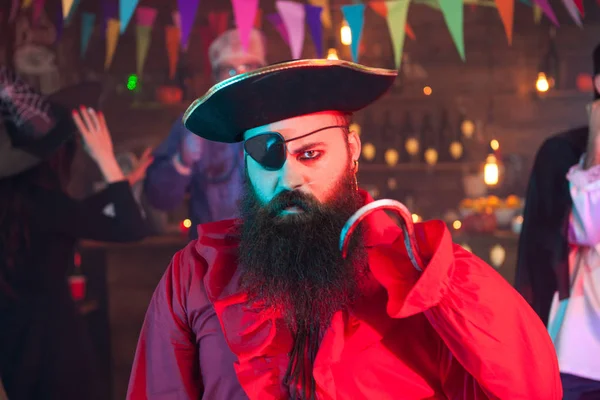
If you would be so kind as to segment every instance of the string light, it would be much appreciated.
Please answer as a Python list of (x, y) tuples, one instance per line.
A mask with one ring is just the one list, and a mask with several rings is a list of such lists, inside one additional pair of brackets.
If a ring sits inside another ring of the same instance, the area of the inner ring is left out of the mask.
[(487, 156), (486, 161), (484, 168), (484, 182), (489, 186), (493, 186), (498, 184), (499, 178), (499, 168), (497, 160), (495, 155), (491, 154)]
[(550, 84), (544, 72), (539, 72), (538, 75), (536, 83), (536, 89), (540, 92), (546, 92), (550, 89)]
[(429, 86), (425, 86), (423, 89), (423, 93), (427, 96), (431, 95), (432, 93), (432, 88)]
[(340, 27), (341, 43), (344, 45), (348, 46), (352, 44), (352, 39), (351, 30), (346, 21), (344, 21), (341, 28)]
[(462, 226), (462, 224), (460, 220), (455, 220), (452, 224), (452, 225), (455, 230), (459, 230)]
[(498, 140), (494, 139), (490, 141), (490, 147), (495, 151), (497, 151), (499, 148), (499, 144)]
[(182, 224), (183, 224), (184, 227), (188, 229), (191, 227), (192, 223), (190, 219), (185, 219)]
[(335, 48), (331, 48), (328, 50), (327, 59), (330, 60), (339, 60), (338, 53), (337, 55), (337, 51)]

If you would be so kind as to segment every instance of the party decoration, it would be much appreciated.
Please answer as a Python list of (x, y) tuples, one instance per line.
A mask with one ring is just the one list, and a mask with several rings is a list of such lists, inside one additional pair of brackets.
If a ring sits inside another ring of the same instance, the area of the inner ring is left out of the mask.
[(87, 12), (83, 12), (81, 19), (81, 35), (80, 52), (80, 56), (83, 58), (85, 54), (90, 40), (94, 29), (94, 24), (96, 15), (92, 13)]
[(157, 10), (149, 7), (139, 7), (136, 11), (136, 23), (137, 21), (136, 30), (136, 62), (137, 72), (138, 76), (142, 76), (143, 68), (150, 44), (152, 28), (157, 14)]
[(534, 4), (533, 7), (533, 12), (534, 22), (537, 26), (540, 23), (542, 15), (543, 15), (543, 10), (538, 5)]
[(11, 22), (16, 18), (19, 8), (19, 0), (12, 0), (9, 18), (9, 22)]
[(32, 0), (23, 0), (21, 7), (21, 9), (26, 9), (30, 8), (32, 4)]
[(579, 11), (581, 16), (583, 17), (585, 14), (584, 8), (583, 5), (583, 0), (574, 0), (574, 2)]
[(580, 12), (576, 4), (575, 4), (573, 0), (562, 0), (563, 3), (569, 14), (577, 26), (581, 28), (583, 27), (580, 15)]
[(393, 1), (388, 1), (385, 3), (387, 7), (387, 20), (389, 32), (392, 39), (395, 64), (396, 68), (400, 68), (403, 50), (403, 46), (405, 38), (405, 30), (404, 28), (406, 21), (410, 0), (395, 0)]
[(558, 20), (557, 19), (548, 1), (549, 0), (535, 0), (535, 2), (542, 10), (545, 15), (557, 26), (559, 26)]
[(331, 15), (329, 3), (329, 0), (309, 0), (309, 3), (314, 6), (317, 6), (322, 8), (321, 19), (323, 26), (328, 29), (331, 28), (332, 24), (331, 19)]
[(260, 30), (262, 29), (262, 25), (263, 13), (262, 9), (258, 9), (256, 15), (254, 23), (254, 28), (258, 30)]
[(209, 25), (213, 38), (215, 38), (226, 31), (228, 29), (229, 15), (229, 11), (223, 11), (219, 12), (209, 12), (208, 17)]
[(353, 5), (345, 5), (341, 7), (342, 12), (351, 30), (352, 41), (351, 46), (351, 50), (352, 58), (354, 62), (358, 62), (358, 52), (362, 36), (362, 32), (364, 23), (364, 12), (365, 6), (362, 4), (357, 4)]
[(309, 5), (305, 5), (306, 19), (306, 23), (308, 24), (310, 33), (316, 50), (317, 57), (323, 58), (323, 46), (322, 29), (321, 14), (323, 10), (322, 7)]
[(105, 63), (104, 67), (106, 71), (109, 68), (112, 62), (116, 48), (119, 36), (120, 26), (120, 21), (114, 18), (110, 18), (107, 22), (106, 37), (106, 48)]
[(463, 61), (465, 61), (464, 41), (463, 24), (463, 0), (446, 0), (438, 2), (449, 30), (460, 56)]
[(102, 11), (103, 15), (102, 20), (101, 32), (107, 32), (107, 27), (108, 22), (111, 18), (114, 19), (118, 19), (118, 2), (114, 0), (102, 0)]
[(280, 35), (284, 41), (288, 46), (290, 45), (289, 36), (286, 28), (281, 17), (278, 13), (273, 13), (266, 16), (267, 20), (273, 25)]
[(32, 22), (35, 27), (39, 21), (40, 16), (45, 4), (45, 0), (35, 0), (33, 1)]
[(197, 11), (200, 1), (201, 0), (177, 0), (180, 19), (181, 35), (181, 43), (182, 49), (187, 50), (188, 42), (196, 16)]
[(514, 12), (514, 0), (495, 0), (496, 6), (501, 19), (504, 26), (505, 32), (510, 46), (512, 43), (513, 30)]
[(301, 58), (304, 40), (305, 28), (305, 8), (303, 4), (291, 1), (281, 0), (276, 2), (276, 7), (280, 15), (288, 33), (290, 46), (293, 60)]
[(119, 0), (119, 8), (120, 30), (121, 34), (124, 33), (132, 17), (137, 5), (138, 0)]
[(67, 15), (63, 15), (66, 27), (67, 26), (69, 25), (71, 21), (80, 2), (80, 0), (74, 0)]
[[(387, 3), (382, 1), (376, 0), (369, 2), (369, 6), (379, 15), (384, 18), (387, 18), (388, 8)], [(405, 32), (408, 37), (412, 40), (416, 40), (416, 37), (412, 28), (409, 24), (405, 22)]]
[(254, 23), (258, 7), (258, 0), (232, 0), (232, 2), (234, 17), (238, 31), (240, 35), (240, 39), (243, 49), (247, 49), (249, 45), (250, 36)]
[(165, 40), (167, 51), (168, 56), (169, 72), (169, 78), (172, 79), (174, 78), (179, 57), (179, 49), (181, 37), (181, 30), (176, 26), (170, 25), (165, 27)]
[(74, 0), (62, 0), (62, 14), (64, 19), (66, 19), (68, 16), (74, 4)]

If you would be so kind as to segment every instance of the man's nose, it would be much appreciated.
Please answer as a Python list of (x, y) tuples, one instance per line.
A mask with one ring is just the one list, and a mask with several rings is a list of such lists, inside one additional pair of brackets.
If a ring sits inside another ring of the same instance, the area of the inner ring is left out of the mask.
[(285, 163), (282, 167), (280, 171), (280, 175), (278, 184), (278, 188), (280, 191), (287, 190), (293, 191), (298, 189), (302, 187), (304, 183), (304, 178), (301, 172), (302, 166), (292, 155), (288, 155), (287, 159)]

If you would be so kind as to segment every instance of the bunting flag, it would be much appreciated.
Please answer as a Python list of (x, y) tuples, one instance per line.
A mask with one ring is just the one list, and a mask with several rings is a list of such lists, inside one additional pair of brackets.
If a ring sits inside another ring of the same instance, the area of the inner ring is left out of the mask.
[(223, 33), (228, 30), (229, 16), (229, 11), (222, 11), (220, 12), (210, 12), (208, 15), (208, 19), (209, 25), (213, 38), (215, 38)]
[(405, 38), (405, 30), (404, 28), (406, 21), (410, 0), (396, 0), (392, 1), (386, 1), (385, 3), (387, 10), (387, 22), (390, 35), (392, 39), (396, 69), (399, 69), (401, 64), (403, 50), (403, 46)]
[[(71, 21), (80, 2), (80, 0), (70, 0), (70, 6), (67, 14), (63, 14), (64, 22), (65, 20), (65, 25), (68, 26), (69, 25)], [(63, 11), (64, 13), (64, 8)]]
[(120, 28), (120, 21), (114, 18), (110, 18), (107, 22), (106, 37), (106, 47), (105, 62), (104, 67), (106, 71), (109, 68), (112, 62), (116, 48), (119, 36)]
[(358, 62), (358, 54), (364, 22), (364, 12), (365, 6), (362, 4), (357, 4), (353, 5), (347, 5), (341, 6), (342, 13), (351, 30), (351, 39), (352, 37), (351, 50), (352, 58), (354, 62)]
[(266, 18), (274, 27), (278, 32), (286, 44), (286, 45), (290, 46), (290, 43), (288, 33), (284, 25), (283, 21), (281, 17), (278, 13), (274, 13), (267, 15)]
[(107, 27), (108, 22), (111, 18), (114, 19), (118, 19), (118, 0), (102, 0), (102, 11), (103, 15), (102, 20), (101, 32), (107, 32)]
[(464, 41), (463, 22), (463, 0), (446, 0), (438, 2), (449, 30), (460, 56), (463, 61), (465, 61)]
[(305, 6), (306, 22), (309, 27), (309, 31), (315, 47), (317, 58), (324, 58), (323, 47), (322, 27), (321, 14), (324, 8), (317, 6), (315, 6), (307, 4)]
[(534, 22), (536, 25), (540, 23), (543, 12), (541, 8), (536, 4), (534, 4), (533, 7), (533, 12)]
[(329, 4), (329, 0), (309, 0), (309, 3), (314, 6), (317, 6), (322, 8), (321, 19), (323, 26), (328, 29), (332, 27), (331, 13)]
[(580, 12), (577, 6), (574, 2), (573, 0), (562, 0), (563, 3), (568, 12), (575, 23), (578, 27), (582, 28), (582, 22), (580, 16)]
[(139, 0), (119, 0), (119, 11), (120, 29), (120, 33), (123, 34), (126, 30), (137, 6)]
[(535, 2), (542, 10), (545, 15), (557, 26), (559, 26), (558, 20), (557, 19), (548, 1), (549, 0), (535, 0)]
[(54, 10), (56, 10), (54, 23), (56, 34), (55, 44), (58, 43), (62, 36), (63, 30), (63, 21), (62, 8), (58, 7)]
[(278, 0), (276, 3), (276, 7), (286, 29), (289, 39), (289, 47), (290, 47), (293, 59), (297, 59), (301, 58), (303, 48), (305, 32), (305, 27), (306, 13), (304, 4), (285, 0)]
[(181, 34), (181, 43), (182, 49), (187, 50), (189, 38), (195, 21), (196, 15), (200, 0), (177, 0), (180, 20)]
[(509, 45), (513, 44), (512, 43), (513, 30), (514, 14), (514, 0), (495, 0), (496, 6), (501, 19), (504, 26), (505, 31)]
[(180, 29), (176, 26), (172, 25), (165, 26), (165, 41), (167, 50), (169, 70), (169, 78), (172, 79), (174, 78), (176, 71), (177, 64), (179, 59), (179, 49), (180, 43), (181, 33)]
[(263, 14), (263, 10), (259, 8), (257, 11), (254, 23), (254, 28), (258, 30), (262, 30), (262, 24)]
[(33, 26), (37, 26), (41, 13), (44, 8), (45, 2), (45, 0), (34, 0), (33, 3), (32, 18), (32, 22)]
[(258, 7), (258, 0), (232, 0), (233, 12), (235, 21), (240, 37), (240, 41), (244, 50), (248, 49), (251, 31), (252, 31)]
[(583, 0), (574, 0), (574, 2), (578, 9), (581, 16), (582, 17), (586, 16), (585, 15), (584, 7), (583, 4)]
[(157, 11), (156, 9), (148, 7), (139, 7), (136, 11), (136, 71), (138, 76), (142, 77), (143, 69), (151, 41), (151, 36), (152, 28), (156, 19)]
[[(383, 18), (387, 18), (388, 9), (386, 3), (378, 0), (370, 1), (369, 5), (372, 9), (375, 12)], [(412, 28), (408, 23), (405, 23), (405, 34), (412, 40), (416, 40), (416, 37)]]
[(85, 54), (90, 40), (94, 29), (94, 24), (96, 15), (92, 13), (87, 12), (83, 12), (81, 19), (81, 35), (80, 52), (80, 56), (83, 58)]
[(172, 21), (176, 28), (180, 30), (181, 30), (181, 19), (179, 11), (173, 11), (172, 14)]
[(32, 0), (23, 0), (21, 5), (21, 9), (26, 9), (30, 8), (32, 4)]
[(65, 19), (66, 20), (70, 13), (74, 5), (74, 0), (62, 0), (62, 13), (63, 19)]

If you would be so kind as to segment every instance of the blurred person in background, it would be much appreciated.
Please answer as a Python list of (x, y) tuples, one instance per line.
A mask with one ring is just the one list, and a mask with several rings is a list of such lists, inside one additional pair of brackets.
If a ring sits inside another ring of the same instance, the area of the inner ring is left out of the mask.
[(522, 231), (520, 236), (516, 280), (516, 287), (547, 326), (557, 351), (565, 400), (600, 399), (600, 166), (600, 80), (600, 44), (593, 52), (595, 101), (589, 109), (589, 125), (553, 135), (544, 142), (537, 153), (528, 186)]
[[(74, 264), (75, 245), (79, 239), (122, 242), (136, 241), (144, 238), (146, 231), (145, 223), (129, 186), (144, 176), (144, 171), (151, 159), (144, 161), (126, 178), (115, 161), (111, 137), (102, 114), (89, 107), (98, 107), (102, 89), (99, 83), (84, 83), (66, 88), (47, 97), (38, 93), (11, 70), (0, 68), (0, 166), (0, 376), (8, 398), (12, 400), (54, 399), (71, 400), (95, 399), (96, 388), (93, 351), (84, 322), (71, 295), (67, 276)], [(80, 201), (70, 198), (66, 190), (71, 174), (71, 164), (78, 145), (77, 130), (82, 137), (84, 149), (98, 166), (108, 186), (99, 193)]]
[[(220, 143), (206, 140), (192, 133), (184, 127), (181, 117), (172, 126), (167, 140), (154, 152), (154, 161), (148, 169), (144, 187), (144, 192), (149, 204), (162, 211), (170, 211), (182, 204), (186, 194), (190, 193), (189, 214), (192, 224), (189, 232), (191, 238), (197, 237), (196, 225), (238, 216), (238, 202), (241, 196), (243, 179), (243, 149), (240, 143)], [(209, 56), (212, 68), (214, 82), (217, 83), (233, 76), (251, 71), (266, 64), (265, 51), (265, 38), (259, 30), (252, 30), (247, 50), (243, 49), (237, 29), (233, 29), (225, 32), (214, 40), (209, 49)]]

